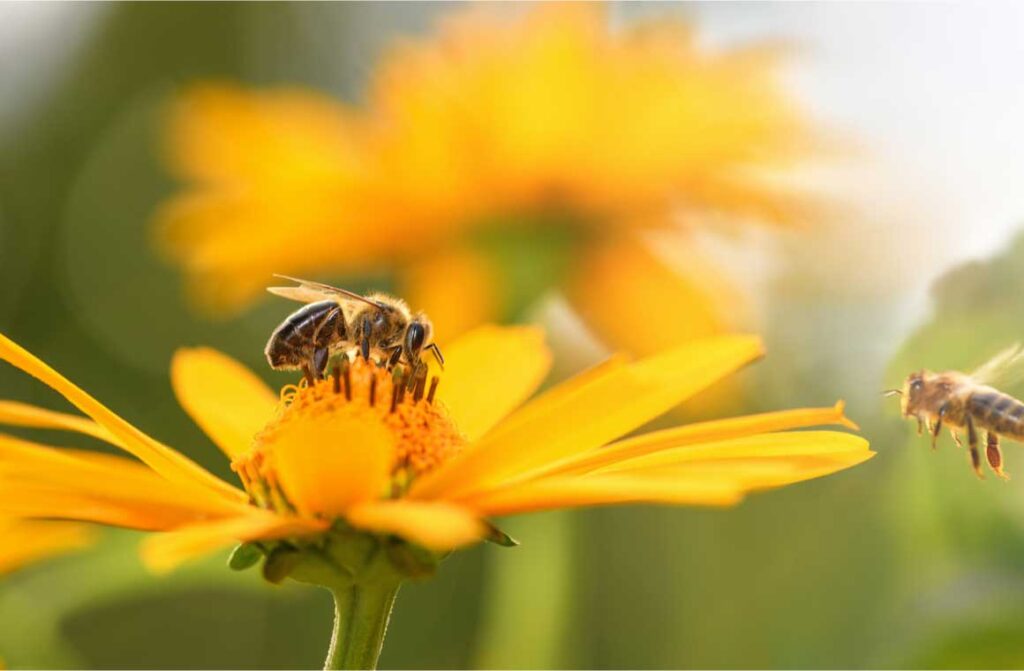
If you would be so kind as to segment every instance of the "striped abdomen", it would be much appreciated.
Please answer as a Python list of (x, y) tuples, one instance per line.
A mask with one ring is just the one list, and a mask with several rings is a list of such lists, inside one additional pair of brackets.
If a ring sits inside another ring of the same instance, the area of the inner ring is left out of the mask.
[(342, 311), (337, 302), (328, 300), (309, 304), (296, 311), (277, 327), (271, 336), (265, 350), (268, 361), (273, 368), (297, 368), (310, 361), (316, 349), (331, 349), (336, 343), (346, 340), (347, 336), (346, 322)]
[(968, 401), (968, 411), (976, 424), (983, 428), (1005, 436), (1019, 440), (1024, 440), (1024, 403), (1006, 394), (993, 390), (973, 392)]

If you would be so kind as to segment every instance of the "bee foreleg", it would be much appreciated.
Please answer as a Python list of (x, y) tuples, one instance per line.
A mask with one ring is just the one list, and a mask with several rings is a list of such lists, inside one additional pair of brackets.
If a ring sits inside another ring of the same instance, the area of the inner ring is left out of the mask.
[(920, 436), (923, 434), (924, 427), (924, 423), (921, 417), (919, 415), (917, 418), (917, 435)]
[(390, 369), (399, 363), (403, 350), (403, 345), (395, 345), (387, 350), (390, 353), (387, 360), (387, 367)]
[(440, 366), (443, 371), (444, 365), (445, 361), (440, 349), (436, 343), (431, 343), (425, 348), (430, 350)]
[(411, 374), (408, 381), (409, 389), (414, 391), (418, 388), (424, 385), (428, 372), (428, 367), (426, 363), (421, 360), (418, 360), (413, 363)]
[(988, 462), (993, 471), (1000, 477), (1004, 479), (1009, 479), (1002, 469), (1002, 456), (999, 444), (999, 438), (997, 434), (991, 431), (987, 431), (987, 443), (986, 454)]
[(979, 478), (984, 479), (984, 475), (981, 469), (981, 461), (978, 443), (979, 443), (978, 436), (974, 426), (973, 420), (969, 414), (966, 419), (966, 425), (971, 462), (975, 472)]
[(957, 446), (962, 448), (963, 446), (962, 440), (956, 430), (951, 428), (950, 433)]

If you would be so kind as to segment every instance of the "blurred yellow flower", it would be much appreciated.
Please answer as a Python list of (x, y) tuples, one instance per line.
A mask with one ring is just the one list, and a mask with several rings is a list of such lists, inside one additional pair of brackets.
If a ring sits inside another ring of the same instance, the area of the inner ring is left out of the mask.
[[(562, 289), (587, 322), (614, 347), (653, 353), (664, 343), (736, 328), (737, 304), (716, 293), (723, 283), (706, 283), (708, 262), (699, 269), (671, 267), (645, 249), (639, 231), (684, 228), (699, 219), (791, 225), (807, 215), (808, 201), (768, 179), (810, 155), (813, 135), (776, 80), (777, 49), (703, 50), (685, 25), (670, 20), (613, 31), (601, 6), (583, 3), (509, 8), (477, 7), (448, 18), (432, 38), (404, 41), (387, 52), (372, 75), (364, 106), (350, 107), (308, 91), (285, 89), (251, 92), (226, 84), (206, 83), (184, 91), (172, 112), (169, 141), (172, 166), (189, 187), (159, 210), (157, 229), (162, 246), (185, 270), (194, 296), (204, 305), (223, 311), (255, 299), (273, 272), (304, 276), (392, 272), (402, 294), (434, 317), (444, 339), (482, 322), (509, 319), (545, 291)], [(510, 238), (530, 241), (524, 254), (509, 254)], [(642, 318), (661, 305), (654, 328)], [(456, 315), (451, 305), (467, 305)]]
[(761, 354), (760, 340), (745, 335), (702, 339), (632, 363), (619, 355), (522, 405), (544, 378), (551, 360), (537, 329), (481, 327), (450, 343), (444, 379), (410, 389), (377, 365), (358, 359), (312, 386), (287, 386), (279, 397), (236, 361), (210, 349), (182, 349), (173, 360), (172, 381), (181, 405), (230, 459), (244, 489), (220, 480), (183, 455), (138, 430), (18, 345), (0, 335), (0, 357), (58, 391), (88, 417), (55, 412), (9, 401), (0, 406), (0, 424), (80, 432), (120, 448), (136, 459), (47, 446), (0, 434), (0, 514), (23, 518), (60, 518), (160, 532), (143, 543), (143, 558), (155, 570), (169, 569), (185, 559), (234, 542), (286, 539), (290, 547), (313, 546), (340, 523), (374, 538), (400, 538), (430, 550), (447, 550), (494, 535), (488, 517), (556, 508), (638, 502), (707, 505), (734, 505), (748, 492), (814, 478), (852, 466), (874, 456), (863, 438), (835, 431), (789, 431), (814, 425), (838, 424), (853, 428), (841, 407), (784, 411), (690, 425), (623, 437)]
[[(93, 541), (94, 532), (84, 524), (65, 522), (27, 520), (0, 516), (0, 575), (8, 573), (31, 563), (86, 547)], [(0, 453), (6, 453), (9, 445), (2, 445), (0, 449)]]

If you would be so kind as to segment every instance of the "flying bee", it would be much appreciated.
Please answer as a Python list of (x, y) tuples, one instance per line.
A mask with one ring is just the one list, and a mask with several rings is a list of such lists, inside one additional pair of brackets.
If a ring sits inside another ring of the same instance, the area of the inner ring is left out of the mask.
[(296, 282), (298, 286), (268, 288), (269, 293), (307, 304), (287, 317), (273, 332), (266, 346), (265, 353), (271, 368), (283, 370), (301, 369), (309, 380), (322, 378), (330, 358), (337, 353), (357, 350), (366, 360), (373, 356), (391, 368), (403, 361), (411, 368), (410, 382), (427, 370), (421, 354), (428, 349), (443, 368), (444, 360), (439, 348), (432, 340), (433, 326), (423, 313), (413, 314), (403, 300), (383, 294), (362, 295), (326, 284), (277, 275), (281, 278)]
[(935, 373), (924, 369), (907, 376), (901, 389), (888, 390), (885, 395), (899, 395), (903, 417), (917, 419), (919, 436), (926, 426), (931, 433), (933, 450), (943, 425), (949, 428), (957, 445), (962, 445), (958, 431), (966, 431), (972, 466), (979, 477), (983, 478), (979, 445), (979, 432), (984, 430), (986, 434), (986, 458), (991, 469), (999, 476), (1006, 479), (1002, 466), (1003, 461), (999, 443), (1000, 436), (1024, 443), (1024, 402), (996, 389), (992, 384), (1001, 383), (1009, 384), (1024, 371), (1024, 350), (1019, 343), (1003, 351), (969, 374), (953, 371)]

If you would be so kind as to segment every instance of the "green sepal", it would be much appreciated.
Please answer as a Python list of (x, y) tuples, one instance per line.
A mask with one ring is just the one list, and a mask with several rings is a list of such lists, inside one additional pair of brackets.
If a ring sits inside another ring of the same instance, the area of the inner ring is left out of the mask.
[(299, 564), (303, 557), (302, 553), (295, 549), (287, 546), (279, 546), (271, 551), (264, 562), (262, 572), (264, 579), (273, 584), (280, 584)]
[(437, 554), (419, 546), (397, 540), (385, 541), (385, 551), (390, 562), (398, 573), (412, 579), (422, 579), (430, 577), (436, 573), (441, 559)]
[(228, 565), (230, 569), (237, 571), (242, 571), (248, 569), (257, 564), (263, 556), (263, 552), (258, 545), (251, 543), (241, 543), (233, 549), (228, 559)]
[(518, 541), (510, 536), (495, 525), (489, 522), (485, 522), (487, 529), (486, 541), (504, 547), (515, 547), (519, 545)]

